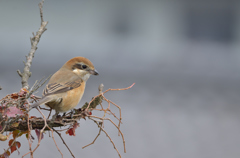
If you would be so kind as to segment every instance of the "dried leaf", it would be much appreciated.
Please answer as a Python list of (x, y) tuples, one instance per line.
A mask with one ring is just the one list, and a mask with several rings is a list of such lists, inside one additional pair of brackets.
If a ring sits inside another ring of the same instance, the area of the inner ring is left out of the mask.
[(36, 116), (32, 116), (28, 119), (33, 119), (38, 118)]
[(15, 139), (11, 139), (10, 141), (9, 139), (9, 146), (11, 146), (14, 140)]
[(14, 139), (19, 136), (20, 130), (17, 130), (13, 131), (13, 137)]
[(11, 96), (12, 99), (18, 99), (19, 96), (18, 93), (12, 93)]
[(14, 139), (11, 139), (9, 142), (9, 144), (11, 152), (12, 153), (18, 149), (16, 148), (20, 148), (21, 147), (21, 143), (17, 141), (13, 143)]
[(11, 126), (15, 128), (18, 127), (19, 123), (20, 122), (16, 122), (11, 125)]
[(69, 134), (70, 136), (74, 135), (75, 137), (75, 133), (73, 129), (74, 128), (70, 128), (70, 129), (66, 131), (66, 134)]
[(12, 153), (17, 150), (17, 148), (15, 144), (15, 143), (10, 147), (11, 153)]
[(4, 103), (1, 107), (0, 105), (0, 113), (4, 113), (7, 108), (5, 104)]
[(2, 158), (9, 158), (10, 154), (10, 152), (8, 151), (3, 154), (4, 157)]
[(21, 110), (16, 107), (8, 107), (4, 113), (4, 115), (7, 115), (9, 117), (16, 117), (16, 115), (24, 115), (24, 114)]
[(9, 137), (2, 134), (0, 134), (0, 141), (6, 141), (8, 138)]
[(70, 128), (67, 132), (66, 130), (66, 134), (69, 134), (71, 136), (75, 136), (76, 135), (75, 131), (78, 126), (79, 128), (79, 123), (75, 122), (72, 128)]
[(28, 131), (20, 131), (20, 133), (18, 134), (19, 138), (22, 134), (28, 134)]
[(18, 142), (15, 142), (17, 147), (20, 148), (21, 147), (21, 143), (17, 141)]
[(18, 95), (21, 97), (26, 96), (26, 95), (29, 91), (27, 89), (23, 88), (19, 91), (21, 92), (18, 92)]
[[(40, 135), (40, 130), (36, 129), (35, 128), (35, 132), (38, 138), (39, 141)], [(44, 137), (43, 132), (41, 135), (41, 141)]]

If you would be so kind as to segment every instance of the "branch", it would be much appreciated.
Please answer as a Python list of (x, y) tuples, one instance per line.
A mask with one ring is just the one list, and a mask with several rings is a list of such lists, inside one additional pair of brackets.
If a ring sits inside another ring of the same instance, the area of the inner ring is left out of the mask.
[(30, 38), (31, 44), (31, 49), (29, 53), (26, 57), (26, 63), (24, 60), (24, 64), (25, 66), (23, 72), (22, 72), (19, 70), (17, 70), (17, 72), (21, 78), (22, 88), (24, 88), (29, 89), (28, 80), (31, 75), (30, 69), (35, 52), (37, 50), (37, 46), (41, 37), (41, 35), (47, 30), (46, 27), (47, 23), (48, 25), (48, 21), (44, 21), (43, 18), (43, 13), (42, 9), (44, 1), (45, 0), (41, 0), (43, 1), (39, 3), (40, 12), (41, 24), (41, 25), (39, 29), (36, 33), (36, 35), (35, 36), (33, 32), (33, 36), (34, 37)]
[[(119, 122), (120, 125), (121, 121), (121, 112), (120, 107), (111, 101), (107, 99), (102, 95), (106, 93), (106, 92), (118, 90), (126, 90), (132, 87), (134, 84), (126, 88), (118, 89), (109, 89), (103, 92), (102, 91), (103, 87), (102, 83), (99, 87), (99, 92), (100, 94), (94, 97), (93, 98), (88, 104), (87, 102), (81, 107), (83, 108), (76, 109), (75, 108), (74, 113), (70, 112), (60, 118), (61, 119), (58, 118), (53, 121), (52, 119), (48, 119), (44, 120), (44, 118), (40, 117), (41, 118), (33, 117), (28, 120), (26, 116), (24, 114), (22, 117), (12, 118), (8, 121), (9, 126), (6, 126), (4, 131), (13, 131), (17, 129), (20, 130), (25, 131), (29, 130), (29, 124), (31, 127), (31, 129), (40, 129), (45, 128), (44, 127), (47, 122), (48, 127), (47, 128), (46, 126), (45, 130), (52, 130), (48, 128), (49, 126), (50, 128), (66, 126), (67, 125), (71, 125), (82, 118), (88, 117), (90, 112), (90, 111), (94, 110), (99, 111), (104, 111), (104, 113), (108, 112), (116, 118)], [(10, 97), (13, 96), (10, 94), (0, 100), (0, 102), (4, 103), (8, 103), (14, 105), (18, 103), (18, 100), (13, 100), (15, 99)], [(110, 110), (110, 103), (119, 108), (120, 116), (119, 120), (114, 113)], [(109, 105), (107, 109), (96, 109), (97, 105), (101, 105), (103, 100), (107, 101)], [(11, 126), (10, 125), (15, 122), (19, 123), (17, 127)], [(32, 97), (31, 95), (29, 99), (36, 100), (36, 96)], [(17, 99), (21, 100), (21, 96)], [(29, 101), (28, 104), (32, 102), (33, 101)], [(34, 87), (38, 87), (37, 85), (33, 86)], [(23, 96), (24, 99), (27, 96)], [(119, 124), (117, 127), (120, 128)], [(102, 119), (105, 120), (106, 118)]]
[[(62, 117), (61, 119), (57, 119), (54, 121), (50, 119), (46, 119), (46, 123), (45, 121), (44, 118), (40, 117), (41, 118), (32, 117), (34, 118), (29, 119), (29, 124), (30, 124), (32, 129), (41, 129), (45, 127), (46, 130), (52, 130), (48, 128), (51, 127), (49, 128), (60, 127), (68, 125), (71, 125), (77, 121), (82, 118), (85, 118), (88, 114), (85, 112), (87, 111), (82, 111), (78, 114), (74, 114), (71, 119), (70, 114), (70, 113), (67, 115)], [(20, 119), (18, 122), (18, 127), (8, 126), (5, 129), (5, 131), (13, 131), (17, 129), (17, 130), (26, 131), (28, 130), (28, 123), (26, 118), (24, 117), (20, 118), (18, 119)], [(47, 124), (48, 125), (46, 128), (45, 125)]]
[[(75, 136), (75, 129), (74, 124), (76, 124), (81, 118), (85, 119), (87, 118), (93, 121), (98, 125), (99, 131), (97, 135), (91, 143), (82, 147), (84, 148), (94, 144), (97, 139), (102, 132), (106, 134), (120, 158), (121, 158), (121, 155), (113, 141), (110, 136), (104, 128), (104, 121), (110, 121), (117, 129), (119, 134), (122, 138), (124, 150), (126, 152), (125, 144), (125, 140), (122, 132), (120, 128), (120, 124), (122, 123), (121, 110), (120, 106), (119, 106), (104, 96), (105, 92), (113, 91), (126, 90), (132, 87), (134, 84), (126, 88), (118, 89), (109, 89), (103, 92), (103, 86), (102, 83), (99, 87), (99, 95), (95, 96), (89, 103), (85, 103), (80, 109), (74, 109), (73, 112), (69, 112), (61, 117), (58, 117), (53, 120), (47, 119), (43, 113), (37, 108), (43, 117), (38, 118), (34, 116), (30, 116), (26, 113), (30, 104), (31, 103), (41, 98), (39, 98), (33, 95), (29, 96), (29, 92), (25, 89), (21, 89), (19, 93), (10, 94), (0, 100), (0, 104), (3, 104), (0, 107), (0, 120), (0, 125), (3, 129), (1, 133), (8, 131), (24, 131), (21, 133), (28, 133), (29, 148), (29, 152), (22, 156), (24, 157), (29, 154), (33, 155), (34, 151), (40, 146), (41, 138), (43, 131), (48, 130), (52, 131), (52, 137), (58, 150), (61, 154), (62, 158), (63, 157), (62, 153), (58, 147), (53, 134), (54, 131), (59, 135), (65, 145), (68, 149), (72, 156), (74, 156), (70, 149), (65, 142), (61, 136), (60, 131), (66, 131), (66, 134), (73, 135)], [(40, 130), (40, 135), (37, 146), (32, 150), (32, 145), (31, 130), (35, 129)], [(19, 108), (22, 112), (15, 114), (20, 114), (20, 116), (10, 117), (6, 113), (9, 107), (5, 107), (6, 105), (10, 106), (15, 106)], [(116, 107), (119, 109), (119, 116), (116, 116), (111, 110), (110, 104)], [(92, 111), (102, 111), (103, 116), (96, 116), (92, 115)], [(106, 118), (106, 114), (112, 115), (118, 122), (118, 126), (114, 121), (109, 118)], [(69, 126), (67, 129), (55, 130), (54, 127), (62, 127), (64, 126)], [(107, 108), (103, 108), (102, 101), (106, 101), (108, 104)], [(36, 83), (31, 90), (37, 88), (40, 83), (36, 81)], [(22, 105), (22, 100), (27, 98), (25, 97), (29, 97), (29, 100), (26, 100)], [(100, 104), (102, 108), (96, 108)], [(22, 106), (18, 106), (21, 102)], [(50, 110), (41, 108), (43, 110)]]

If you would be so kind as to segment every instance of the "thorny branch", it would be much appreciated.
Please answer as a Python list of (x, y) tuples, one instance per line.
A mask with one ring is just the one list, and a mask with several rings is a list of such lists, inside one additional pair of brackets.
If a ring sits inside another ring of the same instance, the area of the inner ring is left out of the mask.
[(44, 21), (43, 18), (43, 11), (42, 11), (44, 0), (43, 0), (39, 3), (40, 13), (41, 21), (41, 25), (39, 29), (36, 33), (36, 35), (35, 36), (33, 32), (33, 36), (34, 37), (30, 38), (31, 44), (31, 49), (29, 53), (26, 57), (26, 63), (24, 60), (24, 68), (22, 73), (20, 70), (17, 70), (17, 72), (21, 78), (22, 88), (30, 89), (29, 88), (28, 80), (31, 75), (30, 69), (35, 52), (37, 50), (37, 46), (42, 35), (47, 29), (46, 28), (47, 23), (48, 25), (48, 21)]

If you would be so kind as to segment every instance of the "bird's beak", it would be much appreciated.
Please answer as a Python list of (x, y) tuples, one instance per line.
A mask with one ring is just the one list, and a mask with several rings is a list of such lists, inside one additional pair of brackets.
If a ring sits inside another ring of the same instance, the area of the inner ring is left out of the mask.
[(90, 70), (90, 72), (89, 70), (90, 74), (94, 75), (98, 75), (100, 74), (96, 71), (98, 70)]

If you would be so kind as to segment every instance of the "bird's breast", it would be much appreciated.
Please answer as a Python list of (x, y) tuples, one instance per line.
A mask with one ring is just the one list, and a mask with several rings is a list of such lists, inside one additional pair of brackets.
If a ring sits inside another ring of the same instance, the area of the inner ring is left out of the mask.
[(84, 93), (85, 87), (85, 82), (83, 82), (80, 87), (71, 90), (67, 92), (68, 93), (64, 96), (63, 97), (62, 105), (59, 110), (60, 111), (65, 112), (70, 110), (76, 107), (80, 101)]
[(62, 98), (62, 100), (60, 104), (52, 106), (49, 107), (51, 107), (57, 111), (58, 112), (66, 112), (76, 107), (80, 101), (84, 93), (85, 87), (85, 82), (84, 82), (78, 87), (63, 93), (58, 94), (58, 97), (61, 98)]

